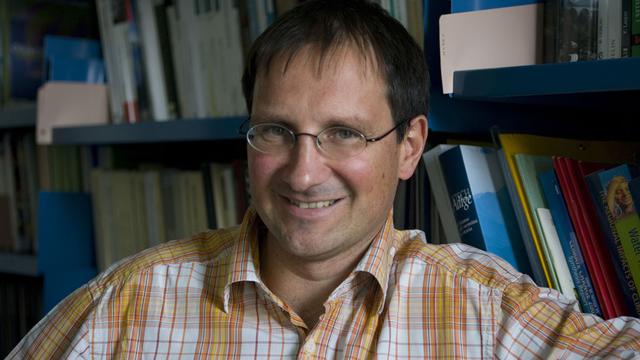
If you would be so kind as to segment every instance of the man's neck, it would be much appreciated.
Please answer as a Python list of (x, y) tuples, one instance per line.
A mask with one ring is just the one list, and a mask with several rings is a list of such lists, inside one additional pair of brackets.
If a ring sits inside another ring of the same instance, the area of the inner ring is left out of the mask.
[(313, 328), (324, 311), (324, 303), (336, 287), (346, 279), (371, 244), (369, 242), (364, 249), (358, 249), (350, 256), (339, 256), (324, 260), (311, 261), (294, 257), (279, 249), (276, 240), (267, 238), (260, 242), (260, 271), (262, 280), (270, 290), (291, 307), (303, 319), (309, 330)]

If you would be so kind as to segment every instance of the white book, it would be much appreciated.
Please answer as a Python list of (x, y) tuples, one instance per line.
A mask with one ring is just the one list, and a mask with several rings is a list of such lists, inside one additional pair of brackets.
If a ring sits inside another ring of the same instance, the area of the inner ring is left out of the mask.
[(607, 46), (608, 42), (608, 33), (609, 29), (608, 22), (608, 18), (609, 0), (599, 0), (598, 5), (597, 28), (597, 53), (598, 59), (606, 59), (608, 56)]
[(151, 247), (166, 242), (166, 232), (164, 227), (163, 210), (160, 175), (158, 171), (153, 170), (143, 172), (145, 210), (146, 214), (146, 222), (149, 244)]
[(235, 116), (247, 114), (241, 82), (244, 67), (239, 10), (236, 3), (232, 2), (223, 2), (225, 26), (225, 39), (226, 47), (224, 54), (225, 68), (228, 69), (226, 82), (228, 86), (226, 87), (229, 98), (229, 112), (224, 115)]
[(191, 226), (190, 233), (195, 234), (204, 231), (208, 228), (206, 206), (205, 201), (204, 186), (202, 174), (198, 171), (190, 171), (188, 176), (189, 182), (190, 209), (192, 214), (191, 219)]
[(453, 92), (454, 71), (469, 70), (515, 66), (528, 65), (542, 63), (543, 4), (530, 4), (525, 5), (442, 15), (439, 22), (440, 30), (440, 49), (441, 69), (443, 93), (448, 94)]
[(224, 165), (223, 175), (224, 193), (226, 205), (226, 210), (227, 226), (232, 226), (236, 225), (240, 222), (237, 218), (237, 207), (235, 186), (233, 166), (226, 164)]
[(129, 28), (130, 24), (127, 22), (122, 22), (114, 25), (112, 30), (114, 43), (114, 50), (117, 56), (116, 61), (121, 72), (122, 88), (123, 95), (124, 119), (127, 122), (136, 122), (140, 120), (138, 117), (138, 98), (134, 68), (132, 49), (129, 39)]
[(217, 228), (224, 228), (230, 225), (227, 222), (224, 184), (223, 173), (224, 165), (222, 164), (211, 163), (210, 166), (211, 181), (211, 185), (213, 193), (215, 214), (216, 220)]
[(155, 13), (155, 0), (137, 0), (139, 29), (144, 60), (145, 78), (151, 106), (152, 118), (156, 121), (165, 121), (174, 118), (174, 114), (171, 114), (169, 108), (166, 82), (164, 68), (164, 60), (161, 52)]
[(576, 295), (575, 285), (572, 279), (568, 264), (560, 243), (559, 237), (549, 209), (545, 208), (537, 208), (536, 211), (541, 224), (545, 240), (549, 248), (553, 267), (554, 267), (560, 288), (559, 291), (569, 299), (576, 300)]
[(435, 201), (446, 239), (440, 239), (439, 243), (457, 243), (461, 242), (457, 222), (454, 216), (453, 208), (449, 199), (448, 191), (440, 163), (439, 155), (456, 146), (454, 145), (440, 144), (423, 154), (423, 160), (427, 170), (432, 196)]
[(615, 59), (621, 57), (622, 24), (622, 0), (609, 0), (608, 14), (607, 19), (608, 34), (607, 35), (607, 58)]
[[(203, 71), (204, 67), (202, 63), (205, 47), (201, 30), (200, 20), (196, 10), (196, 2), (192, 1), (180, 1), (176, 3), (178, 7), (179, 20), (178, 25), (180, 28), (181, 41), (183, 45), (185, 64), (185, 69), (187, 74), (188, 84), (193, 90), (191, 94), (193, 101), (194, 114), (188, 114), (188, 116), (203, 117), (209, 116), (208, 96), (205, 82), (207, 78), (207, 74)], [(208, 61), (204, 63), (210, 65)]]
[(166, 8), (170, 39), (170, 43), (173, 50), (172, 55), (174, 66), (174, 71), (176, 84), (177, 98), (180, 110), (180, 118), (191, 118), (196, 116), (196, 110), (193, 95), (193, 88), (191, 84), (189, 68), (189, 64), (185, 58), (186, 54), (186, 47), (182, 40), (183, 36), (181, 32), (180, 20), (176, 11), (175, 4)]
[(97, 0), (96, 7), (100, 29), (101, 43), (103, 50), (109, 88), (111, 117), (113, 123), (122, 123), (124, 120), (123, 106), (124, 100), (124, 96), (122, 88), (121, 70), (117, 58), (113, 35), (112, 11), (111, 0)]

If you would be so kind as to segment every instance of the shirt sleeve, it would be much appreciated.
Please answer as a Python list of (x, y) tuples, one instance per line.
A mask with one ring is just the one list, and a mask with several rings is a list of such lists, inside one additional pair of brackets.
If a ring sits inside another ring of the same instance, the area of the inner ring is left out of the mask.
[(561, 358), (565, 359), (580, 358), (603, 358), (640, 359), (640, 319), (628, 317), (620, 317), (605, 321), (595, 315), (579, 313), (575, 301), (567, 299), (557, 291), (538, 287), (529, 280), (521, 278), (518, 282), (514, 282), (505, 289), (503, 293), (496, 345), (496, 356), (501, 359), (518, 358)]
[(68, 357), (77, 358), (82, 358), (82, 354), (86, 353), (87, 348), (85, 323), (93, 309), (93, 298), (89, 286), (84, 285), (66, 298), (53, 309), (37, 324), (31, 330), (9, 354), (7, 359), (56, 359)]

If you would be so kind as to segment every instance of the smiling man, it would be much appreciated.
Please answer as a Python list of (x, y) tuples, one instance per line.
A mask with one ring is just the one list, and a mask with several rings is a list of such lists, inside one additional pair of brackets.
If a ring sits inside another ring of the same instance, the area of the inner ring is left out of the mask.
[(576, 304), (552, 290), (537, 288), (528, 276), (519, 273), (499, 258), (464, 245), (428, 246), (421, 231), (398, 231), (392, 227), (392, 206), (398, 180), (410, 178), (421, 157), (427, 134), (428, 74), (422, 52), (402, 26), (377, 6), (365, 1), (309, 0), (277, 20), (254, 44), (242, 82), (251, 116), (243, 127), (248, 143), (249, 175), (253, 202), (240, 227), (208, 232), (148, 250), (117, 264), (61, 302), (19, 345), (8, 358), (108, 357), (135, 358), (432, 358), (478, 359), (483, 358), (530, 358), (639, 357), (640, 322), (636, 319), (622, 318), (605, 321), (576, 311)]

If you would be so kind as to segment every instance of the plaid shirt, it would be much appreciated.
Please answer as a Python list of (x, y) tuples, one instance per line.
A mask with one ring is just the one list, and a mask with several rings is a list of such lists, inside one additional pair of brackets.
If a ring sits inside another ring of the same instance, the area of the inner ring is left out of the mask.
[(8, 357), (45, 359), (62, 358), (305, 358), (440, 358), (469, 359), (511, 358), (516, 359), (568, 359), (590, 357), (640, 358), (640, 320), (619, 318), (604, 322), (597, 317), (576, 312), (574, 303), (551, 290), (538, 288), (527, 276), (518, 273), (501, 259), (465, 245), (432, 246), (426, 243), (422, 232), (393, 230), (391, 217), (354, 270), (325, 302), (325, 311), (313, 329), (308, 329), (301, 318), (260, 281), (257, 233), (261, 221), (253, 210), (249, 210), (240, 228), (205, 232), (191, 239), (167, 243), (120, 262), (72, 294), (47, 315), (22, 341)]

